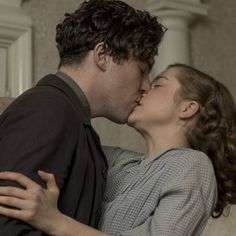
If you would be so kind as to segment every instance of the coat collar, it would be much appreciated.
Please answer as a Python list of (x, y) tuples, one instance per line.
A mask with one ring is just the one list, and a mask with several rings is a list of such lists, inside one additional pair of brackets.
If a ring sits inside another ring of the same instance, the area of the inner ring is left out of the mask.
[(86, 125), (91, 126), (91, 123), (90, 118), (86, 112), (86, 111), (87, 110), (83, 109), (83, 105), (76, 93), (73, 90), (68, 84), (53, 74), (49, 74), (40, 80), (36, 85), (37, 86), (49, 86), (54, 87), (60, 90), (72, 103), (79, 114), (80, 117), (82, 122)]

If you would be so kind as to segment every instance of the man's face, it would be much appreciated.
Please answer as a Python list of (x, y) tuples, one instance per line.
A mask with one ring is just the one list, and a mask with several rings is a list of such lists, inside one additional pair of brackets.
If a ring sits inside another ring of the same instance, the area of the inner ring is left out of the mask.
[(119, 64), (112, 62), (108, 72), (110, 81), (109, 84), (109, 89), (108, 87), (109, 93), (107, 103), (107, 118), (115, 122), (120, 123), (126, 123), (129, 115), (134, 109), (137, 106), (142, 94), (143, 93), (148, 91), (150, 87), (149, 76), (149, 69), (148, 65), (132, 58)]

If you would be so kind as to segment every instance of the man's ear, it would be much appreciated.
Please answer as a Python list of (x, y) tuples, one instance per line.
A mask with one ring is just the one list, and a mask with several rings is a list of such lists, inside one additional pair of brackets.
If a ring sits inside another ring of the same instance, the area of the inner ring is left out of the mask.
[(192, 117), (198, 112), (199, 108), (199, 103), (195, 101), (181, 101), (179, 113), (179, 117), (182, 119), (187, 119)]
[(95, 47), (93, 51), (93, 55), (94, 61), (97, 66), (100, 70), (105, 71), (107, 67), (108, 60), (108, 56), (106, 52), (104, 43), (98, 43)]

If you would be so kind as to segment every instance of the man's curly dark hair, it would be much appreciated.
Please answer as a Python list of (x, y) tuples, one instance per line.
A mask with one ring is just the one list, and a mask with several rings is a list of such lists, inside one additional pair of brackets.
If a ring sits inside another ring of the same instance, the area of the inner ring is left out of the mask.
[(76, 63), (80, 64), (91, 49), (92, 51), (98, 43), (104, 43), (105, 50), (113, 59), (117, 63), (127, 60), (131, 57), (147, 63), (151, 68), (154, 62), (154, 57), (158, 52), (158, 47), (166, 29), (158, 22), (156, 17), (151, 15), (146, 11), (136, 10), (124, 2), (117, 0), (92, 0), (88, 1), (84, 1), (81, 5), (75, 12), (70, 14), (66, 13), (64, 21), (57, 25), (56, 40), (60, 58), (60, 62), (59, 67)]

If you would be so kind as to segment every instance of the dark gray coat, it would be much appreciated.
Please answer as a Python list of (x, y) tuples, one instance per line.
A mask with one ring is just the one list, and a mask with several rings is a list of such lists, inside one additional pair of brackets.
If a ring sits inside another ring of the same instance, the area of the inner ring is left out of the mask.
[[(49, 75), (40, 80), (35, 87), (27, 91), (15, 100), (0, 117), (0, 171), (17, 171), (25, 174), (42, 185), (44, 184), (37, 175), (37, 170), (44, 170), (55, 174), (57, 182), (61, 191), (59, 201), (59, 209), (64, 213), (71, 217), (91, 226), (96, 226), (99, 215), (99, 210), (104, 191), (107, 168), (107, 164), (106, 159), (102, 151), (99, 138), (90, 123), (89, 117), (87, 117), (80, 101), (72, 89), (64, 82), (54, 75)], [(8, 236), (21, 235), (44, 235), (43, 233), (20, 221), (0, 216), (0, 235)], [(0, 185), (4, 185), (9, 184), (9, 182), (0, 180)]]

